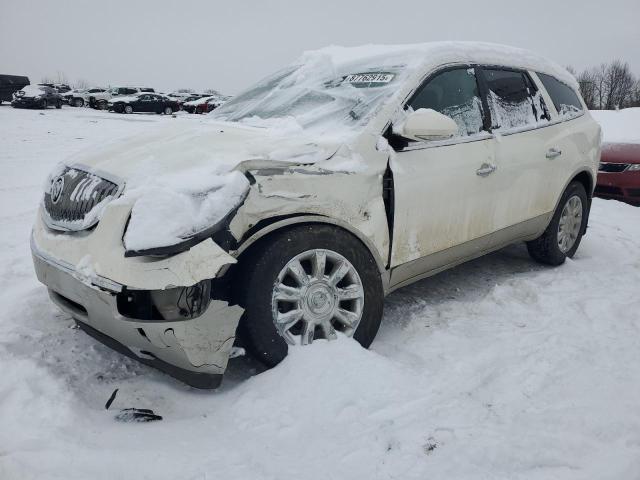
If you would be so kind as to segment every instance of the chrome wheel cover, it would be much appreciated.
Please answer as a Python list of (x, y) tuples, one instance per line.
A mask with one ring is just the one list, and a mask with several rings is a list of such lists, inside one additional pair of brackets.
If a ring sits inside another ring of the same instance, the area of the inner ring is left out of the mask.
[(579, 235), (581, 229), (583, 208), (582, 201), (579, 196), (574, 195), (568, 199), (561, 213), (559, 221), (557, 239), (558, 246), (562, 253), (567, 253), (574, 245)]
[(343, 256), (333, 251), (325, 249), (312, 249), (297, 255), (286, 264), (280, 272), (273, 287), (272, 300), (272, 311), (274, 323), (280, 335), (290, 344), (308, 344), (318, 337), (329, 339), (336, 339), (336, 330), (350, 337), (354, 334), (361, 319), (364, 305), (364, 291), (362, 281), (354, 266)]

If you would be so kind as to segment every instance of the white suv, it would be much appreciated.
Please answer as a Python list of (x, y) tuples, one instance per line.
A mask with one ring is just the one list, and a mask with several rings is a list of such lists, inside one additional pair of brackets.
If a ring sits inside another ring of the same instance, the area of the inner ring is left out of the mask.
[(180, 119), (148, 135), (88, 153), (52, 173), (32, 235), (32, 251), (38, 278), (48, 287), (52, 299), (86, 331), (116, 349), (200, 388), (218, 386), (235, 340), (268, 365), (276, 365), (287, 353), (288, 346), (344, 334), (367, 346), (374, 340), (382, 317), (384, 296), (397, 288), (515, 242), (525, 241), (533, 259), (554, 266), (574, 255), (586, 228), (600, 151), (600, 130), (579, 96), (574, 78), (559, 66), (526, 51), (496, 45), (446, 42), (411, 46), (342, 48), (334, 47), (306, 54), (295, 64), (262, 81), (219, 108), (201, 123)]
[(80, 107), (92, 104), (100, 100), (104, 100), (110, 98), (110, 95), (106, 89), (97, 87), (79, 90), (73, 90), (63, 95), (71, 106)]

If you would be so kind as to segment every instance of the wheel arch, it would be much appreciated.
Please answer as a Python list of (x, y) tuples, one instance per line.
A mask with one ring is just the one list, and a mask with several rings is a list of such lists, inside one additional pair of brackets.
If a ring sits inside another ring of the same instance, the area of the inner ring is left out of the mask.
[(584, 187), (588, 198), (591, 199), (593, 195), (593, 191), (595, 186), (595, 183), (591, 173), (588, 170), (584, 169), (575, 174), (567, 184), (567, 185), (574, 181), (580, 182)]
[(372, 256), (382, 277), (385, 287), (388, 274), (386, 266), (380, 254), (371, 240), (363, 233), (346, 222), (341, 220), (325, 216), (309, 214), (297, 214), (295, 215), (281, 216), (268, 218), (263, 220), (247, 232), (249, 235), (244, 238), (237, 249), (237, 257), (239, 264), (246, 253), (268, 237), (285, 229), (303, 225), (315, 224), (322, 225), (330, 225), (342, 230), (358, 239)]
[(557, 200), (553, 210), (550, 214), (548, 220), (545, 225), (545, 230), (551, 222), (553, 217), (553, 215), (558, 208), (563, 195), (567, 188), (572, 182), (577, 181), (584, 186), (587, 196), (588, 203), (587, 210), (587, 215), (582, 234), (586, 233), (592, 197), (595, 186), (595, 180), (591, 171), (584, 167), (583, 167), (573, 172), (573, 173), (563, 187)]

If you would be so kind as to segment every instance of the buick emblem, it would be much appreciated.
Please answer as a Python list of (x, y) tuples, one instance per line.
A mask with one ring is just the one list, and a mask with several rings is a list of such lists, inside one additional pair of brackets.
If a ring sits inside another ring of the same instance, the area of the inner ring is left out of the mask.
[(50, 195), (51, 200), (53, 204), (57, 204), (61, 197), (62, 197), (62, 193), (64, 188), (64, 176), (59, 176), (54, 179), (51, 186)]

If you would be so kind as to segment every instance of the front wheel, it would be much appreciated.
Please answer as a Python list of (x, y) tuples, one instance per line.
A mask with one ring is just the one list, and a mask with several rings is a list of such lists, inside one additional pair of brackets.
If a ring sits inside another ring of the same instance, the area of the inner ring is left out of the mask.
[(48, 105), (47, 101), (48, 100), (44, 99), (41, 101), (40, 108), (43, 109), (47, 109)]
[(164, 112), (165, 115), (171, 115), (173, 113), (173, 109), (171, 107), (167, 106), (168, 107), (165, 107), (163, 112)]
[(383, 309), (383, 289), (379, 270), (369, 251), (359, 240), (343, 230), (325, 225), (305, 225), (275, 234), (260, 244), (245, 262), (246, 268), (239, 274), (243, 282), (239, 303), (246, 309), (240, 324), (240, 335), (251, 353), (268, 366), (275, 366), (287, 355), (288, 345), (306, 345), (319, 338), (330, 339), (336, 338), (338, 332), (351, 336), (365, 347), (369, 346), (375, 337), (381, 321)]
[(76, 107), (80, 107), (84, 106), (84, 100), (81, 98), (74, 98), (73, 101), (73, 105)]
[(125, 114), (129, 114), (133, 113), (133, 107), (130, 105), (125, 105), (123, 110)]
[(60, 100), (58, 100), (56, 104), (56, 109), (61, 109), (62, 107), (62, 101)]
[(549, 225), (543, 234), (536, 239), (527, 243), (528, 252), (533, 259), (541, 263), (554, 266), (561, 265), (567, 257), (572, 258), (577, 250), (586, 229), (589, 207), (588, 198), (584, 186), (579, 182), (575, 181), (570, 183), (563, 194), (556, 210)]

